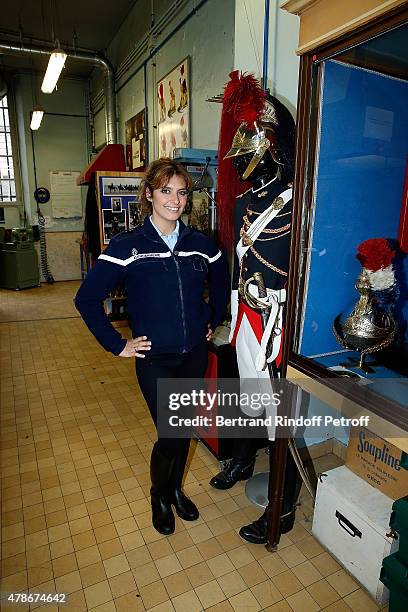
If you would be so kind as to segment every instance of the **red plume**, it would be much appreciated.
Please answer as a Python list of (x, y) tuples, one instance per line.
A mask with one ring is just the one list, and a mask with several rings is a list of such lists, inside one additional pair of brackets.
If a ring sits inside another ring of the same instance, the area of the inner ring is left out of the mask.
[(249, 125), (258, 120), (262, 112), (264, 106), (265, 94), (258, 80), (251, 74), (242, 73), (239, 76), (239, 71), (235, 71), (230, 74), (231, 80), (226, 86), (224, 91), (223, 102), (226, 112), (230, 113), (236, 121), (240, 123), (244, 122)]
[(369, 239), (359, 244), (357, 248), (358, 253), (356, 257), (357, 257), (363, 267), (371, 271), (376, 271), (388, 267), (391, 263), (395, 255), (396, 251), (391, 249), (388, 241), (383, 238), (378, 238), (376, 239)]

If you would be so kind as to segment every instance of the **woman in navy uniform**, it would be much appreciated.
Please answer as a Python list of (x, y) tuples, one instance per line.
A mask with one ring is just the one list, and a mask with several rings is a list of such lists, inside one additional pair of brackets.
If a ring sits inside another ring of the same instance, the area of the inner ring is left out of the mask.
[[(180, 218), (186, 206), (192, 184), (191, 178), (185, 169), (171, 159), (163, 158), (149, 164), (141, 193), (142, 205), (150, 210), (141, 226), (114, 237), (84, 281), (76, 296), (75, 303), (89, 329), (105, 349), (120, 357), (136, 357), (136, 372), (141, 390), (157, 428), (158, 416), (157, 381), (162, 378), (203, 378), (207, 365), (207, 343), (217, 325), (222, 322), (229, 297), (230, 284), (227, 264), (221, 252), (209, 237), (184, 225)], [(156, 530), (165, 535), (173, 533), (175, 526), (173, 510), (184, 520), (196, 520), (199, 514), (195, 505), (182, 491), (181, 487), (191, 439), (161, 437), (158, 431), (158, 440), (154, 445), (151, 457), (151, 483), (152, 522)], [(127, 289), (128, 309), (132, 330), (132, 338), (127, 340), (112, 326), (103, 308), (103, 301), (119, 283)], [(202, 298), (206, 285), (208, 289), (208, 302)]]

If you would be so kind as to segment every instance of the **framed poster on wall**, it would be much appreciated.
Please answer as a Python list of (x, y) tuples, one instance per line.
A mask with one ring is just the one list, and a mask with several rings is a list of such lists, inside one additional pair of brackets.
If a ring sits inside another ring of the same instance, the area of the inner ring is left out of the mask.
[(187, 56), (183, 61), (174, 68), (157, 83), (158, 111), (158, 143), (159, 157), (173, 157), (174, 148), (188, 148), (190, 145), (190, 93), (189, 70), (189, 59)]
[(125, 122), (126, 152), (126, 166), (128, 170), (137, 170), (144, 171), (146, 166), (146, 109), (144, 109)]
[(120, 172), (98, 171), (96, 177), (100, 234), (100, 243), (102, 251), (106, 246), (112, 237), (122, 232), (134, 229), (140, 222), (140, 201), (139, 194), (141, 182), (146, 174), (139, 172)]

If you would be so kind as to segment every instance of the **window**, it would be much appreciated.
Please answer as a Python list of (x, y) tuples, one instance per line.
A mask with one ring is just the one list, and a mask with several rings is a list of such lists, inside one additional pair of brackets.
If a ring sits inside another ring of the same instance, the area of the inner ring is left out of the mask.
[(7, 96), (4, 96), (0, 101), (0, 202), (12, 202), (16, 201), (16, 186), (15, 182), (12, 150), (9, 115), (9, 110)]

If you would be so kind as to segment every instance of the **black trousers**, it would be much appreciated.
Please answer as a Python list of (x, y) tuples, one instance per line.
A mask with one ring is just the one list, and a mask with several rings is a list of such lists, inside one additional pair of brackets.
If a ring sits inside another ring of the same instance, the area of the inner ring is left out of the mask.
[[(158, 405), (157, 382), (159, 378), (203, 378), (207, 367), (208, 357), (208, 344), (205, 339), (202, 343), (187, 353), (181, 354), (163, 354), (150, 356), (148, 355), (144, 358), (136, 358), (136, 373), (141, 390), (157, 430), (157, 420), (159, 407)], [(158, 446), (163, 453), (171, 456), (182, 453), (188, 453), (190, 439), (161, 437), (158, 435)]]

